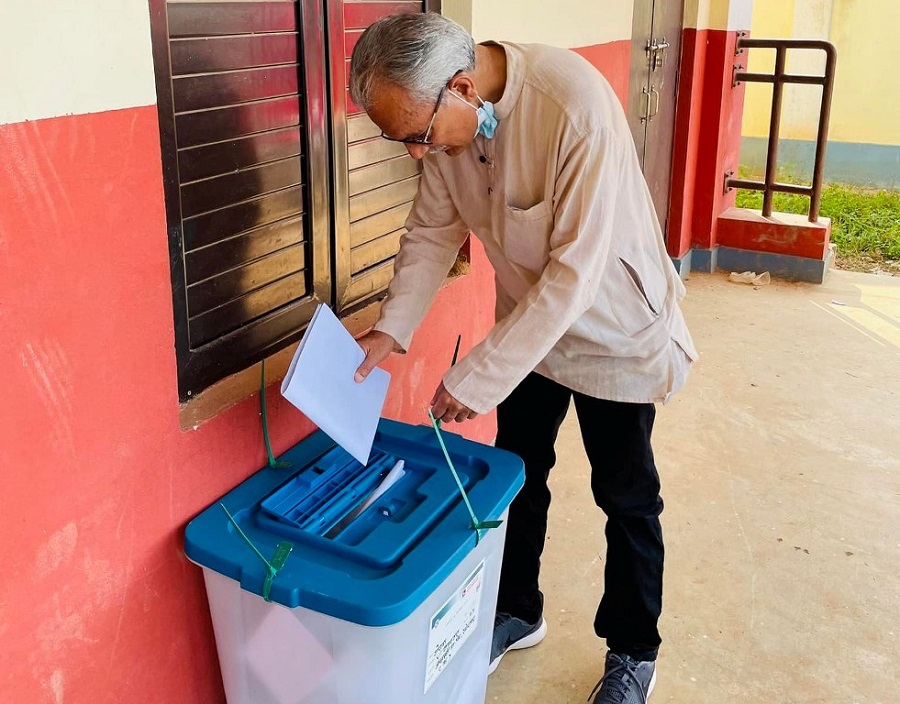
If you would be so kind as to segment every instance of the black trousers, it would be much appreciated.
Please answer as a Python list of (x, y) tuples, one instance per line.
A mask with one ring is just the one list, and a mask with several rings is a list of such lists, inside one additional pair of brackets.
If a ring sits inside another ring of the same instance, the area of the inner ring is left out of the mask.
[(664, 550), (659, 516), (663, 507), (658, 476), (651, 447), (651, 436), (655, 414), (654, 404), (634, 404), (600, 400), (578, 393), (532, 372), (499, 407), (497, 446), (519, 455), (525, 461), (526, 483), (510, 508), (497, 609), (533, 623), (542, 615), (543, 597), (538, 584), (541, 554), (544, 546), (551, 495), (546, 481), (556, 461), (554, 444), (573, 395), (585, 450), (592, 468), (591, 487), (595, 502), (606, 513), (607, 560), (605, 570), (605, 589), (595, 617), (595, 633), (606, 640), (610, 650), (644, 660), (654, 660), (661, 641), (657, 626), (661, 611)]

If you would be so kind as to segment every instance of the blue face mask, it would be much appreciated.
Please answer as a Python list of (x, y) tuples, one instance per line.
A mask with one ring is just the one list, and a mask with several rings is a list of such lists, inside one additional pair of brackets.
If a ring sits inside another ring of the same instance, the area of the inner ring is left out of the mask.
[(477, 96), (482, 106), (476, 108), (454, 91), (449, 92), (459, 100), (476, 111), (477, 125), (475, 136), (482, 134), (485, 138), (490, 139), (494, 136), (498, 124), (498, 120), (494, 113), (494, 107), (493, 103), (484, 101)]

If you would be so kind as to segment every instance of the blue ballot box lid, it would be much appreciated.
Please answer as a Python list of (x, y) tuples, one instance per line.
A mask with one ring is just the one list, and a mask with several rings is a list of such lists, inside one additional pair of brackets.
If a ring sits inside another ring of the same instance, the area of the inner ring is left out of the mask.
[[(365, 626), (388, 626), (404, 620), (443, 582), (477, 544), (471, 518), (431, 427), (381, 420), (370, 460), (364, 467), (322, 432), (317, 432), (279, 457), (289, 468), (263, 468), (188, 523), (185, 535), (185, 552), (191, 561), (240, 582), (242, 589), (262, 596), (268, 569), (238, 533), (219, 504), (224, 505), (259, 552), (270, 559), (280, 541), (292, 542), (293, 550), (271, 584), (269, 599), (290, 608), (302, 607)], [(524, 464), (516, 455), (444, 432), (444, 440), (477, 517), (481, 520), (497, 519), (524, 484)], [(403, 476), (380, 494), (376, 490), (399, 460), (403, 460)], [(358, 511), (373, 495), (378, 497), (364, 510)]]

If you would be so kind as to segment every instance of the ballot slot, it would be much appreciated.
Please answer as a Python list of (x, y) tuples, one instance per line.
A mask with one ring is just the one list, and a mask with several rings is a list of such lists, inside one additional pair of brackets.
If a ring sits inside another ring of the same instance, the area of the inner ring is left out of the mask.
[(313, 535), (331, 538), (336, 537), (335, 528), (356, 512), (367, 499), (372, 495), (398, 462), (397, 458), (384, 452), (377, 452), (373, 454), (368, 465), (364, 466), (339, 447), (336, 447), (263, 500), (260, 505), (261, 512), (279, 523)]
[[(394, 570), (425, 536), (452, 511), (462, 505), (462, 498), (452, 474), (440, 457), (424, 451), (419, 436), (415, 442), (394, 441), (376, 449), (365, 466), (337, 445), (303, 466), (249, 510), (257, 527), (292, 542), (305, 544), (321, 552), (322, 559), (334, 563), (347, 561), (379, 570)], [(461, 456), (455, 459), (460, 479), (467, 491), (485, 479), (488, 466), (476, 458)], [(468, 525), (468, 519), (460, 515), (461, 525)], [(421, 435), (427, 438), (427, 428), (421, 427)]]
[[(391, 469), (386, 472), (382, 469), (377, 486), (371, 492), (367, 489), (363, 499), (357, 501), (357, 505), (348, 513), (325, 534), (325, 538), (333, 538), (339, 535), (359, 518), (363, 513), (386, 493), (400, 480), (406, 475), (405, 464), (404, 460), (397, 460)], [(381, 505), (378, 511), (383, 515), (389, 517), (395, 514), (397, 507), (393, 504)]]

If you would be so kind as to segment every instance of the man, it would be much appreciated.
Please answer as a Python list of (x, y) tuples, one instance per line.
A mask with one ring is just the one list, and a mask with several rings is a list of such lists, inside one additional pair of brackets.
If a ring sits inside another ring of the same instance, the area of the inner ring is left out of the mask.
[(406, 350), (470, 230), (482, 241), (497, 276), (497, 322), (486, 338), (444, 376), (431, 402), (434, 416), (459, 423), (498, 407), (498, 445), (524, 458), (527, 482), (510, 509), (493, 641), (491, 671), (508, 650), (535, 646), (547, 633), (538, 578), (550, 500), (546, 479), (555, 462), (554, 441), (572, 399), (591, 466), (593, 497), (606, 514), (607, 558), (605, 589), (595, 620), (596, 635), (607, 639), (606, 668), (594, 704), (643, 704), (654, 685), (663, 570), (659, 483), (650, 442), (656, 402), (665, 400), (684, 383), (695, 352), (678, 305), (685, 291), (666, 253), (662, 235), (621, 105), (602, 75), (573, 52), (544, 46), (489, 43), (476, 46), (464, 28), (434, 13), (387, 17), (367, 29), (352, 56), (351, 95), (390, 140), (402, 142), (425, 165), (379, 322), (360, 342), (367, 356), (357, 375), (359, 381), (391, 353)]

